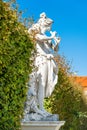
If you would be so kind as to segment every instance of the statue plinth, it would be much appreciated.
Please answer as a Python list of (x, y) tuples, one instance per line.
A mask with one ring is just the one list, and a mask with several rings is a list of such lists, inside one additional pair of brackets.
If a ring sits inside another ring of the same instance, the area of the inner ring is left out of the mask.
[(61, 126), (63, 126), (65, 122), (66, 121), (30, 121), (28, 122), (23, 122), (21, 125), (22, 130), (59, 130)]

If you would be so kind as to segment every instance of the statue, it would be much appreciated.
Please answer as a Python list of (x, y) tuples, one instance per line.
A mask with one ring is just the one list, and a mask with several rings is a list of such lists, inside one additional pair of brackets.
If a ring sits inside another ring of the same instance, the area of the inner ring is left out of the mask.
[[(36, 52), (34, 64), (35, 67), (31, 74), (29, 76), (29, 90), (27, 95), (27, 99), (25, 107), (24, 117), (23, 121), (51, 121), (58, 120), (58, 119), (57, 115), (49, 113), (44, 109), (43, 105), (43, 101), (45, 97), (49, 97), (52, 93), (57, 82), (58, 78), (58, 66), (54, 59), (57, 54), (58, 50), (58, 45), (60, 41), (60, 37), (55, 36), (58, 34), (54, 31), (54, 32), (51, 31), (51, 27), (53, 22), (53, 20), (52, 20), (46, 16), (46, 15), (44, 12), (40, 14), (40, 17), (36, 24), (35, 22), (28, 31), (32, 39), (35, 41), (36, 45)], [(46, 34), (46, 31), (49, 31), (50, 35), (51, 36), (47, 36)]]

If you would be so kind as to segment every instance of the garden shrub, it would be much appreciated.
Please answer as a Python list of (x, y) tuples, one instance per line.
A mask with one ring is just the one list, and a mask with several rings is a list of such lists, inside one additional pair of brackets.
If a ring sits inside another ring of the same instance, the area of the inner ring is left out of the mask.
[(34, 50), (34, 46), (32, 42), (29, 37), (29, 35), (26, 28), (23, 24), (18, 21), (17, 10), (10, 7), (10, 3), (8, 2), (4, 2), (1, 0), (0, 1), (0, 130), (18, 130), (20, 127), (20, 122), (22, 117), (24, 104), (26, 98), (26, 94), (27, 90), (26, 84), (28, 80), (28, 76), (32, 69), (32, 62), (30, 59), (32, 55), (32, 51)]

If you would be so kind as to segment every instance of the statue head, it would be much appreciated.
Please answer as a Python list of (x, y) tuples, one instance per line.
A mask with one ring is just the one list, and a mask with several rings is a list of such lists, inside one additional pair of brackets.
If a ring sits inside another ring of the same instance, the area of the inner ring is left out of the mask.
[(38, 23), (33, 24), (31, 28), (29, 28), (28, 32), (33, 35), (35, 36), (35, 34), (40, 33), (47, 31), (50, 31), (52, 23), (53, 23), (53, 20), (47, 17), (45, 12), (44, 12), (40, 14), (40, 17), (38, 21), (36, 22)]
[(38, 24), (40, 24), (40, 28), (43, 29), (44, 28), (49, 31), (53, 22), (53, 20), (47, 17), (45, 12), (44, 12), (40, 14), (40, 19), (38, 20)]

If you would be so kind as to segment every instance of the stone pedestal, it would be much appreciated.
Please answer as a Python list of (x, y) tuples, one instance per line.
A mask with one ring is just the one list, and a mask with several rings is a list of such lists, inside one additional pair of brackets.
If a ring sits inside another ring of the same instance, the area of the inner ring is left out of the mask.
[(65, 121), (30, 121), (28, 122), (24, 122), (21, 124), (22, 130), (59, 130), (62, 125), (64, 125)]

